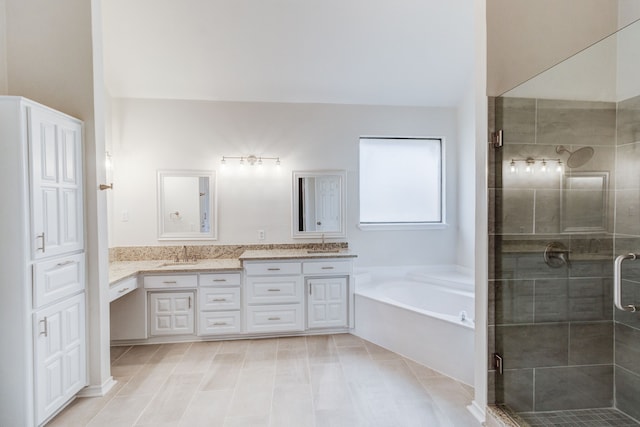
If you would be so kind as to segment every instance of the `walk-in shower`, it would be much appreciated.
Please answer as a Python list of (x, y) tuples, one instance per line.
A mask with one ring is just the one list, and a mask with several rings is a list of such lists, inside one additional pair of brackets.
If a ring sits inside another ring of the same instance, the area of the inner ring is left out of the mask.
[[(500, 97), (490, 100), (490, 128), (502, 131), (503, 146), (489, 148), (490, 169), (489, 190), (490, 229), (489, 400), (505, 408), (521, 425), (623, 426), (640, 424), (640, 314), (628, 306), (640, 306), (640, 262), (636, 256), (626, 255), (614, 282), (614, 260), (620, 255), (640, 253), (640, 48), (640, 23), (635, 23)], [(621, 310), (614, 305), (614, 297), (620, 301)]]

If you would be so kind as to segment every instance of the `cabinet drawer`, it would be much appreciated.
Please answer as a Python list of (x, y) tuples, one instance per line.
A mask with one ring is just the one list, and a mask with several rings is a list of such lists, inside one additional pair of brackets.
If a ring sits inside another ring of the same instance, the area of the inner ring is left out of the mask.
[(240, 310), (240, 287), (235, 287), (225, 288), (219, 287), (221, 288), (211, 288), (199, 289), (198, 294), (199, 310)]
[(85, 258), (84, 254), (77, 254), (34, 264), (34, 306), (38, 308), (82, 290), (85, 288)]
[(302, 308), (302, 304), (289, 304), (287, 305), (277, 305), (251, 306), (247, 307), (247, 332), (270, 332), (293, 331), (300, 331), (304, 329)]
[(351, 261), (339, 261), (326, 261), (304, 262), (303, 267), (303, 273), (307, 275), (312, 274), (349, 274), (351, 271)]
[(200, 312), (199, 319), (199, 335), (237, 334), (241, 332), (241, 325), (240, 310), (234, 311), (204, 312)]
[(111, 286), (109, 290), (109, 301), (111, 302), (137, 289), (138, 285), (137, 277), (132, 277), (127, 279), (120, 281)]
[(197, 287), (198, 280), (197, 279), (197, 275), (160, 275), (156, 276), (144, 276), (144, 288), (193, 288)]
[(200, 286), (240, 286), (241, 282), (241, 277), (240, 273), (214, 273), (210, 274), (200, 274), (199, 283)]
[(247, 275), (293, 275), (301, 273), (301, 262), (274, 262), (272, 263), (246, 263), (244, 267)]
[(253, 277), (247, 278), (246, 297), (248, 304), (267, 304), (296, 303), (302, 301), (303, 289), (303, 282), (301, 276), (285, 276), (283, 277)]

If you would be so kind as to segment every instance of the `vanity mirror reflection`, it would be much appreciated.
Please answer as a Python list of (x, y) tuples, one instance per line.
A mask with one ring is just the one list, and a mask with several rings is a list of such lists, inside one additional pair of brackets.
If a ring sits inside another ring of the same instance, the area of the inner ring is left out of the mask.
[(215, 174), (213, 171), (164, 170), (158, 172), (157, 182), (158, 200), (158, 240), (215, 240), (217, 236), (217, 206)]
[(328, 238), (346, 238), (346, 172), (338, 170), (329, 170), (327, 171), (293, 171), (292, 223), (292, 234), (294, 238), (311, 238), (324, 236)]

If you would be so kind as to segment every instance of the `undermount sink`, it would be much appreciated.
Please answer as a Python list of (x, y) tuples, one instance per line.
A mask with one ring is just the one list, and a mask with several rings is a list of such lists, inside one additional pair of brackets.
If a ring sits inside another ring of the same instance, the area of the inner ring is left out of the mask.
[(197, 260), (196, 262), (182, 261), (173, 261), (171, 262), (166, 262), (159, 265), (158, 267), (178, 266), (191, 266), (196, 265), (198, 264)]
[(341, 251), (338, 249), (321, 249), (319, 250), (307, 250), (307, 253), (311, 254), (330, 253), (337, 253)]

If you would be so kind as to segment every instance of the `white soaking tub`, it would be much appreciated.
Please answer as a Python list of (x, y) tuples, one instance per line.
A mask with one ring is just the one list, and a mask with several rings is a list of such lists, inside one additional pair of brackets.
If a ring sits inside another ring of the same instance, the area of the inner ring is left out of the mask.
[(474, 285), (472, 272), (458, 267), (449, 267), (374, 268), (356, 275), (355, 298), (355, 323), (354, 334), (431, 368), (466, 384), (472, 385), (474, 381)]

